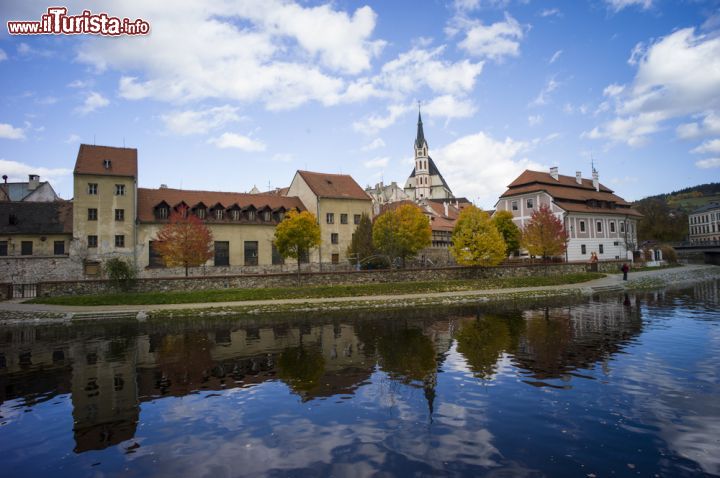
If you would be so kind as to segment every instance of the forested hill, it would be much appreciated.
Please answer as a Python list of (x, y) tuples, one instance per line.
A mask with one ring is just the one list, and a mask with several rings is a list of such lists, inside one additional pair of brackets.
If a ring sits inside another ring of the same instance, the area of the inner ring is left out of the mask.
[(720, 202), (720, 183), (707, 183), (664, 194), (647, 197), (635, 202), (634, 205), (644, 216), (641, 220), (638, 227), (638, 238), (640, 242), (651, 240), (663, 242), (673, 242), (686, 240), (688, 232), (688, 214), (700, 207), (711, 202)]

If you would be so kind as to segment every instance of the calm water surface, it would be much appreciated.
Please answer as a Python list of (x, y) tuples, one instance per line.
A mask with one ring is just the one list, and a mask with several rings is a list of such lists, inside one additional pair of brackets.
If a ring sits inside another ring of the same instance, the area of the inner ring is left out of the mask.
[(0, 327), (0, 476), (301, 476), (673, 476), (720, 475), (720, 282), (713, 281), (680, 291), (602, 297), (573, 304), (516, 304), (503, 306), (286, 317), (181, 320)]

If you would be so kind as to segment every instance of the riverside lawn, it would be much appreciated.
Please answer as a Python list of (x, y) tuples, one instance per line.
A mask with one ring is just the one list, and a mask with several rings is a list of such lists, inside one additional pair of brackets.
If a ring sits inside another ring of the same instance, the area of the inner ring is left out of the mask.
[(45, 297), (33, 299), (25, 303), (79, 306), (168, 304), (227, 302), (239, 301), (345, 297), (357, 297), (379, 295), (394, 295), (495, 289), (548, 286), (581, 283), (604, 277), (602, 273), (577, 273), (562, 275), (501, 278), (475, 279), (416, 282), (379, 283), (365, 284), (253, 289), (231, 289), (188, 291), (150, 292), (135, 293), (131, 292), (82, 296)]

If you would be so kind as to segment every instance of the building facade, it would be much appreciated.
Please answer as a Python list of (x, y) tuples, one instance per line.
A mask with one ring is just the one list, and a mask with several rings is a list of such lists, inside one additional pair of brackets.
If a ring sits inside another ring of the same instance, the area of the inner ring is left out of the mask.
[(703, 244), (720, 242), (720, 203), (714, 202), (697, 209), (688, 215), (689, 227), (689, 232), (688, 237), (690, 242), (694, 244)]
[(25, 202), (51, 202), (61, 200), (58, 196), (49, 182), (40, 180), (40, 176), (35, 174), (30, 174), (27, 182), (7, 182), (8, 176), (3, 174), (3, 182), (0, 186), (0, 201)]
[(576, 173), (575, 177), (559, 175), (557, 168), (551, 168), (550, 173), (526, 170), (509, 185), (496, 204), (496, 211), (508, 211), (513, 214), (515, 223), (521, 230), (531, 219), (532, 213), (544, 205), (548, 206), (556, 217), (562, 221), (569, 237), (565, 259), (569, 261), (588, 261), (594, 252), (600, 260), (625, 259), (631, 260), (638, 247), (637, 234), (637, 222), (642, 215), (628, 203), (599, 182), (598, 172), (594, 171), (592, 179), (583, 179), (580, 172)]

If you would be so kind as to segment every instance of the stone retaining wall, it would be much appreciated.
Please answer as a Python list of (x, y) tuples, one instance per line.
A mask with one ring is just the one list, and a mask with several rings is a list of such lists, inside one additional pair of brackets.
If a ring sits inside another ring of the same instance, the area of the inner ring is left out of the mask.
[[(539, 275), (558, 275), (585, 272), (587, 263), (556, 263), (547, 265), (520, 265), (489, 267), (449, 267), (445, 268), (333, 272), (320, 272), (302, 273), (301, 285), (308, 286), (424, 281), (444, 281), (448, 280), (514, 277), (525, 277)], [(132, 290), (142, 292), (206, 290), (232, 288), (248, 289), (263, 288), (292, 287), (297, 285), (297, 274), (289, 273), (273, 274), (239, 275), (168, 278), (142, 278), (135, 281)], [(117, 288), (108, 280), (82, 280), (80, 281), (51, 281), (38, 283), (38, 296), (88, 295), (115, 292)], [(615, 261), (599, 262), (599, 272), (618, 272), (621, 262)]]
[(39, 281), (55, 281), (76, 280), (83, 276), (83, 272), (82, 261), (77, 260), (68, 256), (5, 256), (0, 259), (0, 278), (3, 282), (18, 283), (33, 283)]

